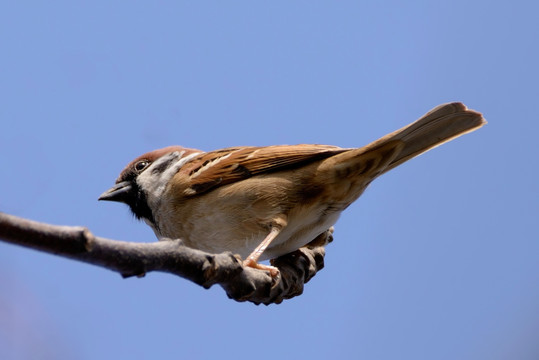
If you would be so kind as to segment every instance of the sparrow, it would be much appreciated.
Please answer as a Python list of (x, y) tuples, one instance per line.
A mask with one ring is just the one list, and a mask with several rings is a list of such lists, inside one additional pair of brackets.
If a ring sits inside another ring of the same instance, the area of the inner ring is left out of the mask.
[(230, 251), (240, 255), (246, 266), (269, 271), (272, 276), (277, 276), (278, 269), (258, 262), (263, 260), (272, 259), (294, 251), (307, 244), (334, 225), (343, 211), (360, 196), (374, 179), (410, 159), (459, 136), (477, 129), (486, 123), (481, 114), (468, 108), (461, 103), (455, 102), (438, 106), (413, 123), (360, 148), (343, 148), (335, 146), (301, 144), (297, 145), (255, 146), (232, 147), (208, 152), (179, 146), (172, 146), (149, 152), (136, 158), (124, 168), (113, 187), (102, 194), (98, 199), (126, 203), (135, 217), (144, 221), (152, 228), (158, 239), (181, 239), (187, 246), (212, 253)]

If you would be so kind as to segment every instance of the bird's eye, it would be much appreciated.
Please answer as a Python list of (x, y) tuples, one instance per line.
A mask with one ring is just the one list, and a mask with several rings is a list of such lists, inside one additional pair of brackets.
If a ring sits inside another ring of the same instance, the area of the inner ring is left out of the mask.
[(146, 160), (142, 160), (138, 162), (137, 162), (134, 167), (137, 172), (139, 173), (143, 171), (150, 163), (150, 162)]

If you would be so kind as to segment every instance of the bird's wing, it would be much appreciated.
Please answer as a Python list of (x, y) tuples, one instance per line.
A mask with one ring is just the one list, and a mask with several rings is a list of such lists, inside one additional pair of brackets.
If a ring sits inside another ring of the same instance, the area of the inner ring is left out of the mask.
[(220, 186), (228, 184), (258, 175), (305, 165), (314, 161), (324, 159), (349, 150), (335, 146), (323, 145), (311, 145), (302, 144), (298, 145), (282, 145), (262, 147), (246, 147), (228, 148), (205, 153), (193, 159), (179, 171), (184, 174), (189, 175), (191, 186), (189, 193), (193, 195), (199, 195)]

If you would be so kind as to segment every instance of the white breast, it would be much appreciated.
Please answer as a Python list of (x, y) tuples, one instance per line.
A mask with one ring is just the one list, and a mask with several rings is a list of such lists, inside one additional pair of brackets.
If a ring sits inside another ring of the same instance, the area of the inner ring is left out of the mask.
[(340, 215), (340, 212), (336, 212), (320, 217), (321, 209), (302, 209), (296, 214), (292, 213), (287, 226), (262, 255), (260, 260), (265, 260), (275, 258), (286, 254), (292, 252), (314, 240), (319, 235), (326, 231), (336, 223)]

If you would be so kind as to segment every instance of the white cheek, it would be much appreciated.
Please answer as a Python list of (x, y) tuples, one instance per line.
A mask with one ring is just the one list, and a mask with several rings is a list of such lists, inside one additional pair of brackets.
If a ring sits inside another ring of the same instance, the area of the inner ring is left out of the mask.
[[(180, 169), (185, 164), (200, 153), (194, 153), (182, 158), (185, 151), (173, 152), (162, 157), (157, 160), (142, 173), (138, 176), (136, 181), (140, 189), (142, 189), (146, 195), (148, 204), (151, 209), (157, 209), (160, 203), (161, 197), (169, 182), (172, 178)], [(158, 172), (152, 171), (167, 162), (171, 162), (164, 171)]]

